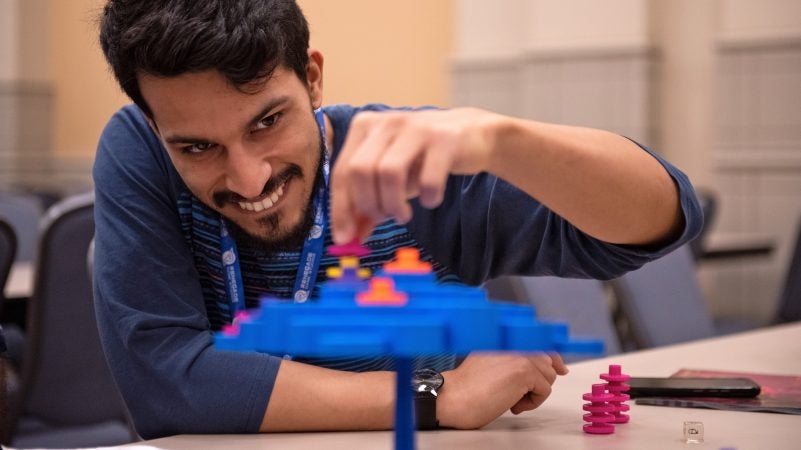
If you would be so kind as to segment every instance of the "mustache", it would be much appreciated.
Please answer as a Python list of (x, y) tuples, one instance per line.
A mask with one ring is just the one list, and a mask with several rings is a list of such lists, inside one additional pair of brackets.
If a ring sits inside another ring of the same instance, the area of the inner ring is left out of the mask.
[[(281, 185), (291, 178), (296, 177), (303, 178), (303, 172), (299, 165), (290, 163), (285, 169), (275, 176), (269, 178), (262, 191), (262, 195), (275, 190)], [(246, 199), (237, 193), (227, 190), (221, 190), (213, 194), (212, 199), (215, 205), (219, 208), (223, 208), (227, 203), (245, 201)]]

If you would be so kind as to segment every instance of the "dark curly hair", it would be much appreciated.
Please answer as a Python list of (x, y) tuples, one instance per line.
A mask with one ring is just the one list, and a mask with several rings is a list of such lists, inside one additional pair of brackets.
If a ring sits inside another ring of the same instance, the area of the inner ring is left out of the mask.
[(141, 94), (137, 74), (144, 73), (165, 77), (217, 69), (235, 86), (244, 91), (251, 83), (266, 81), (277, 67), (282, 65), (294, 71), (301, 80), (306, 80), (309, 34), (307, 21), (295, 0), (108, 0), (100, 18), (100, 44), (115, 77), (123, 90), (146, 115), (152, 118), (152, 113)]

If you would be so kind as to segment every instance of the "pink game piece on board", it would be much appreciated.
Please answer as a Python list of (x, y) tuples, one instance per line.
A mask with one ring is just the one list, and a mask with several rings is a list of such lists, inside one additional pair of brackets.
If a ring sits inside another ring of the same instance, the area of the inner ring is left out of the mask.
[(237, 336), (239, 333), (239, 326), (234, 324), (227, 324), (222, 326), (221, 333), (226, 336)]
[(328, 247), (328, 251), (331, 255), (338, 256), (355, 256), (360, 258), (370, 254), (369, 248), (360, 244), (358, 238), (354, 238), (351, 242), (340, 245), (333, 245)]
[(592, 392), (583, 394), (582, 398), (590, 402), (583, 405), (583, 409), (589, 413), (583, 416), (583, 420), (590, 423), (583, 425), (583, 431), (590, 434), (610, 434), (614, 432), (614, 426), (610, 423), (616, 418), (611, 414), (616, 408), (607, 402), (614, 397), (610, 394), (606, 393), (606, 384), (601, 383), (592, 385)]
[(605, 374), (601, 374), (600, 378), (606, 381), (606, 391), (614, 397), (609, 402), (616, 410), (611, 412), (614, 417), (613, 423), (618, 424), (628, 423), (631, 417), (624, 413), (631, 408), (626, 402), (630, 399), (629, 395), (625, 393), (629, 390), (630, 386), (626, 382), (631, 378), (628, 374), (623, 374), (620, 365), (609, 365), (609, 372)]

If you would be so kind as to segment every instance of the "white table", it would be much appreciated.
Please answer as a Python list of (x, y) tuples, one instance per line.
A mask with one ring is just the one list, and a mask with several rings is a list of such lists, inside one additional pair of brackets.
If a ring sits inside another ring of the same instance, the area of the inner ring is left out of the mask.
[[(801, 324), (793, 324), (746, 333), (583, 362), (571, 365), (570, 374), (558, 380), (551, 398), (537, 410), (519, 416), (505, 415), (483, 429), (474, 431), (457, 431), (447, 430), (417, 433), (418, 449), (670, 449), (699, 450), (732, 447), (738, 450), (759, 449), (801, 449), (801, 416), (793, 415), (647, 406), (631, 404), (631, 423), (617, 426), (613, 435), (589, 435), (582, 432), (582, 393), (589, 392), (591, 384), (601, 382), (597, 375), (607, 372), (608, 364), (621, 364), (625, 373), (640, 376), (667, 376), (681, 368), (739, 371), (794, 375), (801, 375)], [(159, 439), (128, 445), (145, 449), (186, 450), (203, 449), (238, 449), (242, 450), (271, 448), (290, 449), (392, 449), (392, 432), (342, 432), (338, 433), (297, 433), (250, 435), (185, 435)], [(683, 424), (686, 420), (704, 422), (705, 442), (701, 444), (686, 444), (683, 437)]]
[(22, 263), (18, 262), (13, 264), (8, 279), (4, 288), (4, 293), (6, 298), (25, 297), (30, 297), (32, 293), (33, 289), (34, 267), (33, 263), (27, 262)]

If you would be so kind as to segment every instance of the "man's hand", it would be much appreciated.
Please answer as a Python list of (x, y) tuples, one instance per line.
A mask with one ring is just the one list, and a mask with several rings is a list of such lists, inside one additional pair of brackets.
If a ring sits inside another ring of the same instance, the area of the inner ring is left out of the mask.
[(419, 196), (422, 205), (432, 209), (442, 202), (448, 174), (471, 174), (487, 170), (493, 137), (489, 130), (502, 116), (476, 109), (461, 109), (402, 112), (397, 111), (361, 113), (354, 117), (345, 143), (335, 165), (331, 180), (331, 212), (334, 241), (339, 244), (349, 242), (354, 238), (364, 239), (378, 222), (391, 217), (399, 223), (406, 223), (413, 217), (409, 199)]
[(471, 354), (457, 369), (443, 373), (445, 381), (437, 402), (437, 415), (441, 426), (461, 429), (472, 429), (479, 428), (491, 422), (508, 410), (516, 414), (536, 408), (544, 402), (551, 393), (551, 388), (558, 375), (565, 375), (568, 371), (561, 357), (556, 354), (538, 354), (526, 355), (498, 353), (500, 354)]

